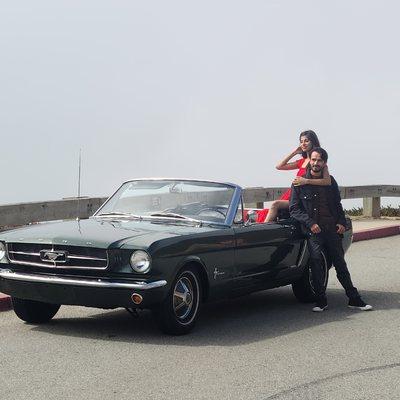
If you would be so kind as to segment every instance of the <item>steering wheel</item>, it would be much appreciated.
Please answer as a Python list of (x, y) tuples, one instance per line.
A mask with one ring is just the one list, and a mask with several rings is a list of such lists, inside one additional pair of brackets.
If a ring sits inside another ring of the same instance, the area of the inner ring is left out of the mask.
[(208, 206), (210, 207), (205, 207), (199, 210), (196, 214), (196, 215), (200, 215), (205, 212), (210, 211), (221, 214), (225, 220), (226, 216), (226, 209), (221, 207), (215, 206)]

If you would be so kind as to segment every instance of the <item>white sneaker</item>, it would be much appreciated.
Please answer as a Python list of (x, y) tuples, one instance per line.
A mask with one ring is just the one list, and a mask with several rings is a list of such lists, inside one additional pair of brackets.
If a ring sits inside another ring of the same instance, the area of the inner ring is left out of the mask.
[(314, 312), (321, 312), (325, 311), (328, 307), (328, 305), (326, 304), (318, 304), (311, 310)]
[(348, 305), (349, 308), (353, 309), (357, 309), (363, 311), (368, 311), (373, 309), (373, 307), (371, 305), (367, 304), (360, 298), (355, 298), (357, 299), (350, 299)]

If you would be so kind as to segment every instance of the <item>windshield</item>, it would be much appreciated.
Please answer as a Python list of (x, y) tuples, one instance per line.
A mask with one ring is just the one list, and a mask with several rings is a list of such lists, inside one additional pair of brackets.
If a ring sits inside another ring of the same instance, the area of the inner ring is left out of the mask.
[(168, 180), (139, 180), (125, 183), (94, 216), (111, 216), (123, 215), (140, 218), (161, 218), (202, 221), (207, 222), (225, 223), (227, 214), (235, 189), (231, 186), (217, 183), (190, 181)]

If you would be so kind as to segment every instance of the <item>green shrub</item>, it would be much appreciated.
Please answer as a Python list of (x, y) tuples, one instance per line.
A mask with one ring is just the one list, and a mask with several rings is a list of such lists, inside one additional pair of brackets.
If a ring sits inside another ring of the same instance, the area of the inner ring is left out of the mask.
[[(400, 206), (396, 208), (396, 207), (389, 206), (381, 207), (381, 216), (386, 217), (400, 217)], [(353, 208), (346, 210), (345, 211), (346, 214), (350, 216), (362, 216), (363, 214), (363, 207), (353, 207)]]

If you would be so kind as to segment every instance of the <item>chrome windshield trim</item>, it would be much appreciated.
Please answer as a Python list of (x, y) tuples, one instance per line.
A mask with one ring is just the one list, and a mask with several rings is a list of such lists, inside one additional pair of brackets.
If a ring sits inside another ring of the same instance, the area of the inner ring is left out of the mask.
[(186, 178), (172, 177), (150, 177), (148, 178), (135, 178), (129, 179), (123, 182), (123, 184), (128, 182), (137, 181), (181, 181), (186, 182), (211, 183), (229, 186), (233, 187), (237, 187), (238, 185), (233, 183), (217, 181), (205, 179)]
[(10, 270), (0, 269), (0, 278), (19, 281), (37, 283), (56, 284), (60, 284), (73, 286), (94, 287), (100, 288), (123, 289), (148, 290), (165, 286), (168, 281), (162, 280), (151, 282), (137, 281), (132, 283), (128, 283), (119, 281), (111, 281), (100, 279), (92, 279), (70, 278), (42, 275), (31, 274), (14, 272)]
[[(117, 188), (112, 195), (108, 197), (105, 201), (94, 213), (91, 217), (98, 217), (100, 212), (109, 202), (114, 196), (121, 188), (121, 187), (127, 183), (137, 181), (176, 181), (189, 182), (206, 183), (217, 184), (222, 186), (226, 186), (234, 189), (234, 194), (231, 200), (230, 206), (227, 213), (227, 216), (224, 223), (217, 223), (217, 225), (226, 225), (231, 226), (233, 222), (234, 214), (236, 212), (231, 209), (235, 208), (235, 204), (231, 204), (235, 201), (237, 205), (237, 199), (238, 193), (241, 193), (242, 189), (239, 185), (227, 182), (221, 182), (209, 180), (180, 178), (153, 177), (151, 178), (138, 178), (132, 179), (125, 181)], [(214, 224), (214, 222), (202, 221), (202, 222), (207, 224), (210, 223)]]
[(233, 226), (235, 216), (240, 202), (241, 202), (242, 195), (242, 191), (241, 187), (237, 186), (236, 185), (230, 204), (229, 208), (227, 212), (226, 220), (226, 224), (229, 226)]

